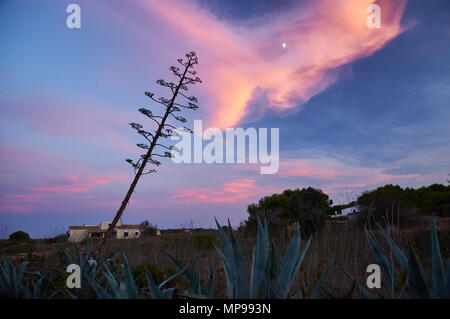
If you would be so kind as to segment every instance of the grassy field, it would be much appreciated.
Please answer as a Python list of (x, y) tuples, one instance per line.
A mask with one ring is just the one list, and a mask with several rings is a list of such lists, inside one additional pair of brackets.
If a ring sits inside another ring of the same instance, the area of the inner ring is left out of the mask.
[[(225, 298), (226, 283), (222, 265), (213, 243), (221, 247), (217, 230), (204, 230), (200, 232), (188, 232), (170, 233), (155, 237), (144, 237), (134, 240), (111, 240), (107, 243), (104, 255), (116, 252), (124, 252), (132, 269), (137, 270), (140, 265), (153, 264), (153, 275), (157, 281), (180, 270), (166, 255), (165, 250), (192, 268), (196, 263), (200, 270), (200, 277), (204, 283), (207, 279), (211, 263), (215, 266), (215, 279), (214, 298)], [(292, 292), (302, 291), (309, 292), (328, 263), (331, 256), (335, 253), (336, 259), (325, 285), (335, 296), (342, 296), (350, 288), (351, 282), (344, 274), (341, 265), (356, 278), (360, 284), (364, 284), (367, 277), (366, 268), (369, 264), (376, 263), (375, 257), (369, 246), (363, 229), (352, 223), (328, 223), (322, 229), (313, 235), (311, 245), (307, 253), (293, 287)], [(4, 240), (0, 241), (0, 255), (7, 255), (16, 265), (24, 260), (30, 261), (28, 271), (40, 271), (46, 278), (42, 288), (58, 291), (53, 298), (69, 298), (65, 291), (65, 266), (59, 255), (61, 248), (73, 254), (75, 245), (63, 240), (53, 239), (40, 239), (21, 243)], [(393, 227), (389, 230), (391, 236), (401, 248), (407, 248), (409, 244), (414, 247), (424, 265), (426, 272), (430, 272), (430, 224), (428, 218), (422, 225), (402, 230)], [(450, 258), (450, 218), (437, 218), (437, 227), (442, 257), (445, 262)], [(241, 232), (236, 232), (236, 236), (242, 248), (245, 262), (249, 273), (255, 238), (251, 236), (246, 236)], [(285, 251), (291, 235), (284, 233), (273, 237), (280, 258)], [(168, 286), (175, 287), (181, 293), (185, 291), (189, 284), (189, 279), (184, 274)], [(386, 286), (372, 293), (379, 297), (387, 297)], [(383, 246), (387, 248), (378, 231), (374, 231), (375, 238)], [(86, 290), (82, 297), (96, 297), (91, 290)], [(121, 262), (121, 254), (116, 254), (114, 261), (119, 265)], [(75, 246), (84, 251), (86, 243), (80, 243)], [(361, 297), (356, 290), (353, 298)], [(94, 248), (98, 242), (93, 240), (92, 244)], [(322, 293), (321, 297), (328, 297)]]

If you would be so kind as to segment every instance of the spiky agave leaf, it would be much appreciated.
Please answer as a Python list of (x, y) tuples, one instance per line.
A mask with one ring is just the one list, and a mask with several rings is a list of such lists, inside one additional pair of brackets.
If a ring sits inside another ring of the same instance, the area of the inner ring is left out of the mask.
[(123, 252), (123, 271), (120, 277), (117, 280), (113, 274), (105, 264), (103, 274), (105, 279), (105, 283), (106, 287), (103, 287), (91, 276), (86, 277), (92, 287), (98, 298), (103, 299), (138, 299), (139, 295), (134, 279), (132, 275), (131, 269), (126, 258), (125, 254)]
[(427, 298), (431, 298), (432, 295), (430, 282), (412, 246), (410, 246), (409, 249), (408, 272), (408, 279), (409, 291), (412, 297)]
[(333, 254), (327, 266), (322, 273), (319, 279), (316, 283), (312, 291), (308, 297), (309, 299), (313, 299), (317, 298), (327, 278), (335, 259), (335, 254)]
[(390, 237), (382, 227), (377, 222), (377, 225), (381, 232), (383, 236), (387, 242), (389, 246), (391, 251), (392, 251), (402, 270), (406, 269), (408, 265), (408, 259), (406, 255), (396, 244)]
[(205, 287), (202, 287), (202, 294), (207, 297), (210, 298), (212, 297), (214, 288), (215, 281), (214, 276), (214, 265), (211, 261), (209, 275), (208, 281)]
[(257, 238), (256, 245), (253, 250), (251, 274), (250, 277), (250, 298), (268, 298), (270, 295), (270, 279), (271, 261), (269, 236), (267, 222), (264, 220), (264, 228), (261, 224), (259, 217), (257, 218)]
[(365, 233), (368, 240), (369, 245), (375, 255), (376, 258), (382, 270), (385, 277), (386, 277), (387, 285), (390, 291), (392, 296), (395, 296), (395, 293), (393, 283), (394, 283), (393, 276), (392, 266), (378, 245), (366, 229)]
[(245, 267), (241, 249), (233, 233), (230, 222), (228, 220), (228, 225), (230, 232), (230, 240), (225, 234), (222, 228), (216, 220), (216, 224), (218, 228), (219, 234), (224, 247), (224, 253), (216, 246), (216, 250), (221, 258), (224, 268), (227, 284), (227, 294), (229, 299), (240, 298), (248, 298), (247, 289), (247, 281)]
[(398, 279), (404, 272), (407, 276), (407, 286), (404, 287), (402, 297), (425, 298), (448, 298), (450, 295), (450, 280), (445, 273), (441, 256), (436, 227), (435, 217), (433, 216), (431, 220), (431, 227), (430, 231), (432, 258), (432, 280), (430, 280), (416, 254), (413, 248), (410, 245), (408, 256), (401, 250), (384, 230), (378, 225), (384, 238), (387, 242), (397, 261), (402, 269), (399, 275), (393, 272), (394, 266), (388, 260), (371, 236), (366, 232), (369, 244), (375, 255), (386, 277), (387, 284), (393, 296), (395, 296), (393, 284), (393, 278)]
[(39, 272), (27, 273), (28, 274), (36, 274), (41, 277), (36, 282), (29, 278), (25, 281), (26, 268), (29, 263), (28, 261), (22, 262), (17, 269), (5, 255), (2, 259), (2, 264), (0, 264), (0, 296), (10, 298), (22, 298), (29, 299), (41, 297), (41, 285), (44, 278)]
[[(101, 270), (107, 263), (111, 262), (113, 257), (118, 253), (114, 252), (107, 256), (101, 258), (98, 262), (91, 257), (92, 253), (92, 249), (91, 242), (87, 239), (85, 252), (80, 251), (78, 247), (74, 244), (75, 255), (75, 259), (62, 247), (60, 250), (60, 256), (62, 260), (66, 265), (75, 264), (79, 265), (82, 278), (82, 281), (86, 280), (90, 277), (95, 279)], [(83, 281), (81, 285), (83, 286)]]
[(297, 223), (293, 238), (292, 238), (284, 256), (280, 265), (278, 276), (275, 285), (275, 293), (277, 298), (287, 298), (297, 273), (305, 256), (311, 241), (311, 237), (307, 242), (304, 248), (301, 250), (301, 238), (300, 229), (298, 223)]
[(157, 286), (155, 282), (147, 270), (145, 268), (145, 272), (150, 292), (152, 299), (171, 299), (173, 298), (173, 294), (175, 290), (174, 288), (162, 289), (163, 286), (169, 282), (176, 278), (182, 274), (187, 270), (187, 266), (182, 269), (182, 270), (175, 274), (171, 276), (158, 285)]
[[(188, 277), (189, 277), (190, 281), (190, 286), (188, 290), (183, 295), (188, 296), (194, 298), (211, 298), (213, 291), (215, 282), (214, 277), (214, 266), (211, 262), (208, 280), (207, 284), (203, 287), (199, 279), (199, 271), (197, 265), (195, 265), (194, 270), (190, 271), (188, 267), (182, 262), (173, 256), (169, 253), (165, 251), (166, 255), (181, 269), (186, 269), (185, 272)], [(200, 285), (200, 291), (197, 287), (196, 289), (197, 285)], [(194, 278), (195, 275), (198, 278)], [(194, 293), (195, 290), (198, 293)]]
[[(431, 223), (431, 240), (432, 262), (432, 271), (433, 289), (432, 298), (450, 298), (450, 279), (446, 277), (442, 260), (440, 251), (439, 242), (437, 234), (435, 216), (433, 215)], [(450, 272), (446, 275), (450, 276)], [(450, 268), (450, 262), (449, 265)]]
[(352, 282), (356, 282), (356, 285), (362, 294), (364, 298), (369, 299), (374, 299), (375, 297), (371, 294), (363, 287), (358, 283), (356, 281), (354, 277), (342, 266), (341, 267), (345, 274)]
[(195, 265), (192, 277), (191, 276), (190, 284), (189, 288), (188, 293), (196, 295), (201, 295), (202, 293), (201, 285), (200, 282), (199, 273), (197, 265)]

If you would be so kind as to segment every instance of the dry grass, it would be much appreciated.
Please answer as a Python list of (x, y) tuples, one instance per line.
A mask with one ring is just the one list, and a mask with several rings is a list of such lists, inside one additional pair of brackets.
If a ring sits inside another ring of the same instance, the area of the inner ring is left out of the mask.
[[(376, 259), (369, 247), (363, 230), (350, 222), (341, 224), (328, 224), (320, 231), (313, 235), (312, 242), (302, 266), (294, 290), (303, 289), (310, 289), (328, 263), (331, 256), (335, 254), (336, 260), (325, 286), (336, 295), (341, 296), (350, 288), (351, 282), (346, 277), (339, 265), (341, 265), (355, 277), (360, 284), (364, 284), (367, 276), (366, 269), (369, 264), (376, 263)], [(188, 265), (198, 265), (202, 279), (206, 281), (208, 275), (210, 263), (214, 264), (216, 272), (216, 281), (214, 293), (214, 297), (219, 298), (225, 297), (225, 278), (219, 258), (214, 249), (197, 249), (193, 239), (194, 233), (165, 234), (160, 237), (146, 237), (136, 240), (112, 240), (107, 243), (105, 254), (118, 251), (123, 251), (132, 267), (146, 263), (156, 264), (168, 276), (179, 270), (165, 254), (165, 250)], [(6, 254), (13, 258), (20, 253), (26, 253), (27, 257), (21, 257), (34, 259), (32, 267), (50, 275), (54, 274), (58, 270), (65, 271), (57, 253), (62, 246), (69, 250), (72, 245), (68, 242), (47, 244), (44, 239), (22, 244), (14, 244), (7, 241), (0, 241), (0, 254)], [(429, 237), (429, 222), (414, 228), (399, 230), (394, 227), (390, 230), (392, 238), (403, 248), (413, 245), (425, 263), (426, 270), (431, 269), (427, 262), (430, 258)], [(437, 224), (442, 256), (445, 261), (450, 257), (450, 218), (437, 218)], [(248, 269), (250, 268), (252, 252), (255, 242), (255, 238), (248, 238), (238, 232), (237, 236), (242, 248)], [(287, 234), (280, 234), (275, 240), (280, 259), (288, 243)], [(184, 276), (173, 283), (181, 292), (188, 287), (188, 278)], [(218, 237), (217, 232), (213, 230), (208, 230), (201, 233)], [(381, 297), (386, 297), (386, 286), (376, 293)], [(375, 238), (386, 247), (379, 233), (374, 231)], [(81, 250), (84, 245), (80, 244)]]

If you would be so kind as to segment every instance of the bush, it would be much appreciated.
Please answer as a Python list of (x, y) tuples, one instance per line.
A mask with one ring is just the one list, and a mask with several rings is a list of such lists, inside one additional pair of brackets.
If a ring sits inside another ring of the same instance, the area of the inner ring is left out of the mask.
[(217, 244), (216, 238), (210, 235), (195, 235), (193, 238), (194, 247), (197, 249), (203, 249), (207, 250), (214, 249), (214, 245)]
[(136, 267), (133, 271), (132, 273), (134, 278), (135, 278), (137, 286), (142, 287), (148, 287), (147, 280), (145, 273), (146, 268), (148, 272), (156, 283), (157, 284), (161, 283), (165, 278), (165, 274), (157, 265), (148, 263), (146, 264), (141, 264), (137, 266)]
[(370, 210), (373, 221), (385, 225), (386, 223), (398, 225), (404, 228), (413, 226), (422, 223), (424, 219), (422, 214), (419, 213), (418, 206), (412, 199), (411, 194), (416, 190), (409, 189), (405, 190), (399, 186), (389, 184), (371, 191), (366, 191), (357, 199), (357, 203), (360, 209), (360, 213), (358, 215), (357, 222), (363, 227)]
[(284, 234), (287, 228), (295, 223), (299, 223), (302, 230), (302, 236), (307, 237), (320, 228), (328, 217), (331, 210), (332, 200), (319, 189), (309, 187), (304, 189), (286, 190), (279, 194), (274, 194), (260, 199), (258, 203), (249, 205), (247, 211), (249, 215), (248, 219), (242, 228), (251, 233), (256, 232), (256, 221), (258, 217), (266, 220), (271, 230), (271, 235), (280, 234)]
[(14, 241), (29, 241), (30, 239), (30, 237), (28, 233), (21, 231), (17, 231), (9, 235), (9, 240)]

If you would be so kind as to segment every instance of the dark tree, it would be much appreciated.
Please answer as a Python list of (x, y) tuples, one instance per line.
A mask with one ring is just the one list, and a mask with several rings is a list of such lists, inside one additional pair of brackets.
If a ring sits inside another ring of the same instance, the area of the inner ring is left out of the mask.
[(286, 190), (279, 194), (274, 194), (264, 197), (256, 204), (249, 205), (247, 211), (249, 215), (243, 229), (251, 233), (256, 232), (256, 222), (258, 217), (266, 219), (269, 226), (273, 233), (285, 233), (287, 227), (298, 221), (302, 231), (302, 235), (308, 236), (320, 228), (328, 217), (332, 203), (328, 196), (319, 189), (309, 187), (304, 189)]
[(30, 237), (28, 233), (21, 231), (17, 231), (9, 235), (9, 240), (14, 241), (29, 241), (30, 239)]
[[(177, 136), (176, 127), (168, 122), (174, 120), (184, 123), (188, 122), (185, 118), (176, 114), (183, 109), (187, 109), (194, 110), (198, 109), (196, 96), (187, 96), (183, 91), (188, 91), (188, 86), (201, 82), (200, 78), (196, 76), (197, 72), (193, 68), (199, 62), (195, 52), (191, 52), (186, 55), (186, 60), (178, 59), (178, 63), (182, 65), (182, 68), (171, 66), (170, 69), (177, 79), (177, 83), (167, 82), (161, 79), (155, 81), (159, 85), (168, 88), (171, 92), (171, 98), (162, 97), (156, 98), (153, 93), (145, 92), (145, 95), (155, 102), (161, 105), (164, 109), (164, 113), (160, 115), (155, 114), (150, 110), (146, 108), (140, 108), (138, 111), (144, 115), (156, 124), (157, 130), (153, 133), (145, 130), (141, 124), (135, 123), (130, 123), (130, 126), (134, 129), (145, 139), (145, 143), (140, 143), (136, 145), (146, 151), (136, 162), (128, 158), (126, 161), (131, 164), (135, 172), (135, 176), (105, 236), (100, 244), (96, 254), (98, 256), (102, 249), (107, 238), (109, 238), (112, 232), (122, 215), (141, 176), (147, 174), (157, 172), (154, 168), (146, 168), (147, 164), (158, 166), (162, 163), (156, 158), (173, 157), (171, 150), (178, 151), (172, 146), (167, 146), (159, 142), (159, 138), (169, 138), (172, 136)], [(184, 132), (193, 133), (189, 128), (183, 127)], [(183, 98), (184, 102), (178, 102), (176, 98)]]

